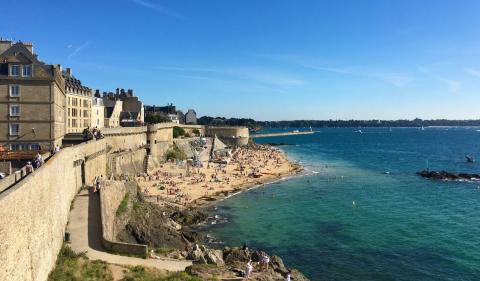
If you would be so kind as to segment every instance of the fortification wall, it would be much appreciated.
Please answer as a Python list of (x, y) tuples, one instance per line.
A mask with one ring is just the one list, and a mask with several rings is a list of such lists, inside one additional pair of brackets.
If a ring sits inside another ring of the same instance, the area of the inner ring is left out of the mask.
[(216, 136), (223, 142), (228, 145), (247, 145), (249, 140), (249, 133), (248, 128), (244, 127), (209, 127), (211, 126), (205, 128), (205, 135), (211, 137)]
[(47, 162), (34, 172), (26, 176), (10, 188), (0, 194), (0, 260), (1, 267), (0, 274), (0, 280), (18, 281), (47, 280), (48, 274), (53, 268), (62, 243), (70, 209), (71, 202), (85, 181), (91, 181), (96, 174), (105, 174), (105, 141), (101, 140), (82, 144), (77, 146), (66, 148), (51, 157)]
[(134, 175), (138, 173), (144, 172), (144, 162), (147, 155), (147, 149), (138, 149), (136, 150), (116, 153), (109, 156), (111, 158), (110, 163), (110, 172), (114, 175), (118, 175), (125, 174)]
[(135, 150), (138, 148), (146, 146), (147, 142), (147, 127), (145, 126), (143, 127), (132, 127), (126, 128), (122, 127), (116, 128), (106, 128), (102, 129), (102, 132), (105, 137), (112, 152), (124, 151), (129, 150)]
[(137, 185), (133, 182), (107, 181), (100, 191), (101, 220), (102, 226), (102, 242), (104, 247), (108, 250), (117, 253), (147, 257), (147, 246), (138, 244), (119, 242), (116, 238), (117, 232), (115, 228), (115, 220), (117, 211), (120, 204), (128, 192), (130, 198), (137, 196)]

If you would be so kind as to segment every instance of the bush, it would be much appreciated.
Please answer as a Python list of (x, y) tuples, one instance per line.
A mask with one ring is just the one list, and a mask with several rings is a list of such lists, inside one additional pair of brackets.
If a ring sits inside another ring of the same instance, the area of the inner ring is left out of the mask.
[(185, 135), (185, 130), (183, 128), (176, 126), (174, 126), (173, 129), (173, 138), (178, 138)]
[(171, 149), (167, 151), (166, 156), (167, 161), (172, 159), (177, 160), (184, 160), (186, 159), (186, 155), (175, 146)]
[(180, 272), (169, 274), (171, 275), (166, 275), (157, 270), (143, 267), (141, 266), (136, 266), (131, 268), (129, 272), (126, 273), (122, 281), (201, 281), (201, 279), (197, 277), (194, 277), (184, 272)]
[(194, 134), (197, 136), (200, 136), (200, 131), (197, 129), (193, 129), (192, 132)]
[(116, 210), (116, 215), (119, 216), (125, 212), (128, 206), (129, 196), (129, 192), (127, 192), (119, 205), (117, 211)]

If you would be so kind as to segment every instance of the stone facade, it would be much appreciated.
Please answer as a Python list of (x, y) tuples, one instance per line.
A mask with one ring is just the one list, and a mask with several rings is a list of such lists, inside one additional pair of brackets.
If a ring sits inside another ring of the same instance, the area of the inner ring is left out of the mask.
[(91, 120), (90, 127), (93, 128), (101, 128), (105, 127), (105, 107), (103, 103), (103, 98), (93, 97), (92, 100), (91, 116)]
[(192, 125), (196, 125), (197, 123), (197, 116), (196, 112), (193, 109), (189, 109), (185, 115), (185, 124)]
[(62, 73), (65, 80), (66, 106), (67, 110), (66, 111), (67, 115), (66, 122), (66, 133), (81, 133), (86, 128), (90, 126), (91, 122), (92, 100), (92, 90), (89, 88), (82, 85), (82, 82), (74, 77), (70, 68), (68, 68)]
[(37, 55), (33, 53), (33, 44), (19, 42), (14, 44), (10, 41), (0, 41), (0, 145), (3, 145), (5, 150), (50, 150), (56, 145), (61, 145), (62, 139), (65, 133), (65, 110), (66, 104), (64, 80), (62, 76), (61, 67), (57, 65), (48, 65), (38, 60)]

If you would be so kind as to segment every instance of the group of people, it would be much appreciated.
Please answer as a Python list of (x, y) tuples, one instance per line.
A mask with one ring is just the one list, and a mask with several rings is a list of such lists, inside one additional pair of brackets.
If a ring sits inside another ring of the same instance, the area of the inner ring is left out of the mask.
[[(264, 271), (268, 272), (270, 262), (270, 258), (267, 254), (263, 253), (258, 263), (259, 271)], [(253, 273), (254, 267), (254, 265), (251, 259), (247, 262), (246, 267), (244, 273), (244, 278), (249, 279)], [(289, 270), (285, 275), (285, 280), (287, 281), (291, 281), (291, 271)]]
[(31, 161), (28, 161), (26, 166), (25, 167), (27, 173), (31, 173), (36, 169), (37, 169), (45, 163), (45, 161), (43, 157), (40, 153), (37, 153), (33, 161), (33, 165)]
[(100, 130), (96, 127), (91, 130), (90, 131), (90, 127), (88, 127), (84, 129), (82, 133), (84, 141), (86, 141), (94, 139), (96, 140), (104, 138), (104, 137)]
[(93, 181), (93, 191), (94, 193), (98, 192), (101, 188), (101, 184), (103, 180), (103, 176), (95, 176), (94, 180)]

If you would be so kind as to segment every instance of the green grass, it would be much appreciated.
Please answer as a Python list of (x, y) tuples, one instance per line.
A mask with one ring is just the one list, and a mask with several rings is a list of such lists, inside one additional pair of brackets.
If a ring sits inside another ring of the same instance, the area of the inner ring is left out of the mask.
[(117, 211), (116, 210), (116, 215), (119, 216), (122, 214), (127, 210), (129, 198), (130, 193), (128, 192), (127, 192), (119, 205)]
[(148, 269), (140, 266), (136, 266), (131, 268), (129, 272), (126, 273), (122, 281), (202, 281), (197, 277), (192, 276), (184, 272), (180, 272), (169, 274), (171, 275), (166, 275), (158, 271), (152, 269)]
[(58, 256), (55, 268), (50, 274), (47, 281), (111, 281), (114, 280), (106, 262), (100, 261), (90, 261), (82, 254), (77, 254), (71, 250), (69, 246), (64, 245), (61, 250)]

